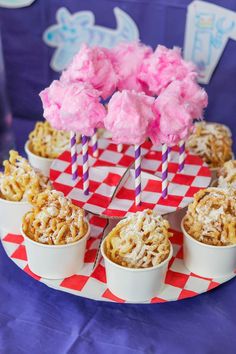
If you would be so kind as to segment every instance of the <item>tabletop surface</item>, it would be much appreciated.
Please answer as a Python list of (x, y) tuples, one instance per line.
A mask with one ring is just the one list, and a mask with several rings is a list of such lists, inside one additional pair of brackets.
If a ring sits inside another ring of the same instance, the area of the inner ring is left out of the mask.
[[(236, 338), (235, 334), (236, 324), (236, 280), (232, 280), (218, 288), (194, 298), (176, 302), (147, 305), (127, 305), (93, 301), (85, 299), (51, 289), (31, 278), (17, 267), (6, 255), (1, 245), (0, 248), (0, 352), (4, 354), (11, 354), (32, 353), (36, 354), (53, 353), (102, 353), (123, 354), (144, 353), (205, 354), (236, 353)], [(13, 125), (16, 132), (16, 144), (19, 151), (23, 152), (23, 146), (29, 132), (35, 123), (16, 120)]]

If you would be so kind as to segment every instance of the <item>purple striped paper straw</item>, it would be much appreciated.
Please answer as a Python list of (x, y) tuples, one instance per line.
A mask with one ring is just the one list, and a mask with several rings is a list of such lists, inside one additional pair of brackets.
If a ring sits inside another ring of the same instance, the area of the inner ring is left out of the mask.
[(77, 167), (78, 167), (77, 160), (77, 148), (76, 137), (76, 133), (71, 131), (70, 133), (70, 137), (71, 153), (71, 164), (72, 176), (72, 180), (76, 180), (78, 176), (78, 172)]
[(95, 127), (94, 132), (94, 134), (93, 134), (91, 139), (92, 145), (93, 156), (96, 157), (98, 157), (98, 143), (97, 134), (97, 130)]
[(136, 206), (139, 206), (141, 203), (141, 150), (140, 145), (135, 145), (135, 202)]
[(88, 195), (89, 193), (89, 174), (88, 157), (88, 137), (84, 135), (82, 135), (82, 148), (83, 166), (83, 190), (85, 195)]
[(166, 144), (162, 144), (162, 198), (166, 198), (168, 194), (168, 148)]
[(185, 153), (185, 141), (183, 140), (181, 140), (179, 144), (179, 172), (180, 172), (184, 169), (185, 161), (186, 154)]

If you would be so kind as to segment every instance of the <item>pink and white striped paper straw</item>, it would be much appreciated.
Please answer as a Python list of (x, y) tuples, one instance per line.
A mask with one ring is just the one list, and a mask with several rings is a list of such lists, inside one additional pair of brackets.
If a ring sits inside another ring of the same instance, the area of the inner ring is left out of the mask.
[(172, 148), (168, 146), (168, 162), (172, 161), (171, 160), (171, 152)]
[(72, 180), (76, 180), (78, 176), (78, 172), (77, 155), (77, 146), (76, 137), (76, 133), (71, 131), (70, 133), (70, 137), (71, 153), (71, 164), (72, 176)]
[(118, 144), (117, 147), (117, 152), (121, 153), (123, 149), (123, 144)]
[(181, 172), (184, 168), (186, 155), (185, 150), (185, 141), (183, 140), (181, 140), (179, 144), (179, 172)]
[(98, 143), (97, 134), (97, 130), (95, 127), (94, 131), (94, 135), (93, 133), (91, 140), (92, 146), (93, 155), (94, 157), (98, 157)]
[(136, 206), (139, 206), (141, 203), (141, 150), (140, 145), (136, 145), (134, 146), (135, 150), (135, 202)]
[(166, 144), (162, 144), (162, 198), (166, 198), (168, 194), (168, 148)]
[(82, 148), (83, 166), (83, 190), (85, 195), (88, 195), (89, 193), (89, 173), (88, 156), (88, 137), (84, 135), (82, 135)]

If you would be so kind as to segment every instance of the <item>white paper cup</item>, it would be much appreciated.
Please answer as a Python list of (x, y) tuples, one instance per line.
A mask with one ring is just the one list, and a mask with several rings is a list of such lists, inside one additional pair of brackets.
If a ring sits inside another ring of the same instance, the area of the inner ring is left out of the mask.
[(23, 217), (32, 207), (27, 201), (22, 202), (22, 201), (17, 202), (13, 201), (3, 200), (5, 199), (0, 198), (0, 227), (6, 230), (7, 232), (16, 234), (21, 232), (20, 231)]
[(25, 234), (21, 227), (21, 232), (24, 238), (29, 267), (32, 272), (41, 277), (51, 279), (60, 279), (68, 277), (73, 275), (77, 273), (83, 267), (84, 263), (84, 258), (86, 247), (86, 243), (88, 238), (90, 234), (90, 226), (88, 222), (88, 230), (85, 236), (76, 242), (63, 245), (48, 245), (37, 242), (31, 239)]
[(111, 292), (118, 297), (122, 299), (126, 300), (130, 302), (143, 302), (149, 300), (154, 297), (158, 295), (163, 285), (169, 261), (172, 257), (173, 251), (171, 243), (170, 244), (170, 253), (167, 259), (160, 264), (156, 266), (148, 268), (139, 268), (139, 269), (123, 267), (113, 262), (106, 256), (104, 248), (105, 244), (105, 239), (104, 239), (101, 246), (101, 251), (104, 258), (107, 280), (107, 285)]
[(236, 245), (224, 246), (214, 246), (203, 243), (198, 241), (189, 235), (186, 231), (184, 227), (184, 218), (181, 223), (182, 231), (184, 235), (184, 264), (191, 272), (203, 277), (210, 278), (225, 276), (233, 273), (236, 267)]
[(54, 160), (54, 159), (42, 157), (38, 156), (30, 151), (29, 148), (29, 141), (27, 141), (25, 145), (25, 151), (27, 155), (29, 161), (32, 167), (33, 167), (41, 171), (45, 176), (49, 177), (50, 169), (51, 165)]

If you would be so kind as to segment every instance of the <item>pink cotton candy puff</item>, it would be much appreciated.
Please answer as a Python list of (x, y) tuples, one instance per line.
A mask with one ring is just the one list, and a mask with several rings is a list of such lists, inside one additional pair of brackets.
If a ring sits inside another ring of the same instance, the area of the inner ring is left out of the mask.
[(67, 84), (54, 80), (51, 85), (40, 93), (40, 96), (43, 104), (45, 120), (48, 120), (53, 127), (58, 130), (73, 131), (77, 131), (85, 135), (91, 136), (96, 128), (101, 127), (106, 111), (102, 104), (99, 102), (99, 92), (91, 87), (90, 85), (82, 83)]
[(94, 129), (102, 126), (104, 118), (106, 114), (106, 110), (99, 100), (99, 92), (86, 84), (82, 83), (75, 83), (69, 85), (64, 98), (61, 105), (61, 110), (60, 114), (65, 130), (77, 131), (86, 136), (90, 136), (94, 133)]
[(64, 82), (70, 83), (82, 82), (90, 84), (96, 89), (100, 92), (101, 97), (104, 99), (108, 98), (114, 92), (116, 88), (117, 80), (118, 79), (113, 66), (110, 53), (108, 49), (99, 47), (89, 47), (85, 44), (83, 44), (80, 50), (74, 57), (72, 61), (67, 70), (62, 73), (61, 80)]
[(202, 119), (203, 117), (203, 110), (207, 107), (208, 103), (208, 96), (205, 90), (198, 85), (196, 81), (197, 80), (193, 80), (189, 77), (190, 78), (187, 78), (181, 82), (176, 83), (176, 87), (179, 86), (179, 92), (181, 92), (181, 102), (185, 102), (187, 111), (188, 111), (191, 116), (193, 120), (196, 119)]
[(149, 57), (153, 53), (152, 48), (142, 44), (139, 42), (132, 42), (130, 43), (122, 42), (112, 49), (111, 50), (111, 55), (113, 59), (113, 65), (118, 76), (118, 82), (117, 86), (119, 90), (127, 89), (128, 90), (134, 90), (138, 92), (146, 92), (147, 87), (143, 83), (138, 80), (138, 76), (143, 60)]
[(44, 111), (43, 115), (46, 120), (49, 121), (53, 128), (57, 129), (58, 130), (62, 130), (65, 128), (61, 119), (60, 113), (61, 105), (62, 102), (66, 92), (66, 86), (58, 80), (54, 80), (49, 87), (40, 92), (39, 96), (40, 96), (43, 106)]
[(204, 89), (200, 88), (198, 84), (190, 78), (186, 78), (185, 80), (172, 82), (159, 96), (155, 101), (153, 109), (157, 118), (149, 125), (149, 135), (154, 145), (156, 145), (165, 143), (170, 146), (176, 144), (183, 139), (185, 140), (191, 132), (193, 124), (193, 120), (202, 118), (203, 110), (207, 105), (208, 101), (207, 95)]
[(152, 106), (154, 102), (154, 98), (146, 95), (143, 93), (138, 93), (134, 91), (123, 90), (122, 92), (117, 91), (112, 97), (108, 105), (108, 111), (107, 115), (104, 120), (104, 124), (106, 129), (112, 133), (112, 139), (117, 143), (137, 144), (140, 145), (146, 140), (147, 136), (147, 132), (148, 126), (153, 119), (154, 119), (154, 115), (152, 110)]
[(167, 87), (172, 81), (177, 80), (183, 80), (185, 77), (190, 76), (195, 79), (197, 75), (196, 68), (193, 63), (183, 60), (181, 53), (181, 48), (175, 47), (172, 49), (168, 49), (164, 46), (158, 45), (154, 53), (144, 60), (138, 77), (143, 82), (147, 85), (152, 94), (159, 95), (163, 89)]

